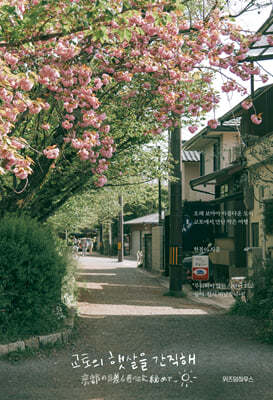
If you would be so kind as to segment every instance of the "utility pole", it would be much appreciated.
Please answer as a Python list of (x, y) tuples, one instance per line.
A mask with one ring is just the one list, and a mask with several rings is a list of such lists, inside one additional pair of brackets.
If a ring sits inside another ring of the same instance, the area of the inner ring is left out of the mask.
[(176, 295), (181, 295), (183, 274), (182, 273), (182, 230), (183, 226), (182, 215), (182, 175), (181, 136), (181, 127), (176, 127), (171, 131), (170, 146), (171, 154), (175, 163), (174, 165), (173, 176), (177, 179), (170, 183), (170, 214), (169, 221), (170, 219), (169, 230), (169, 271), (170, 279), (169, 294)]
[(122, 262), (124, 259), (124, 251), (123, 238), (124, 234), (123, 219), (123, 196), (121, 195), (119, 195), (119, 203), (120, 209), (119, 214), (118, 233), (118, 262)]
[[(159, 221), (159, 225), (162, 225), (162, 204), (161, 187), (161, 179), (159, 175), (158, 182), (158, 207)], [(159, 156), (159, 170), (160, 168), (161, 161), (160, 152), (160, 146), (158, 146)]]
[(103, 225), (101, 222), (100, 227), (100, 241), (99, 246), (100, 254), (104, 254), (104, 250), (103, 235)]
[(108, 235), (109, 251), (109, 255), (112, 256), (112, 224), (110, 220), (108, 227)]
[(161, 187), (161, 180), (162, 179), (158, 178), (158, 207), (159, 221), (159, 225), (162, 225), (162, 204)]

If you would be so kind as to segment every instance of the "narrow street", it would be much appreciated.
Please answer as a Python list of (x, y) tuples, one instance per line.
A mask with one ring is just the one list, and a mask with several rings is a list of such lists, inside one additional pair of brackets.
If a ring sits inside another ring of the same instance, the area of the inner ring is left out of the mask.
[(272, 361), (273, 351), (272, 346), (260, 343), (254, 337), (254, 322), (246, 318), (228, 315), (214, 306), (193, 302), (187, 298), (175, 298), (163, 296), (167, 291), (158, 278), (137, 268), (135, 262), (129, 260), (119, 264), (115, 259), (95, 257), (81, 257), (79, 261), (78, 277), (80, 318), (77, 339), (65, 348), (51, 353), (49, 357), (25, 359), (13, 364), (5, 361), (0, 361), (1, 393), (0, 400), (215, 400), (273, 400)]

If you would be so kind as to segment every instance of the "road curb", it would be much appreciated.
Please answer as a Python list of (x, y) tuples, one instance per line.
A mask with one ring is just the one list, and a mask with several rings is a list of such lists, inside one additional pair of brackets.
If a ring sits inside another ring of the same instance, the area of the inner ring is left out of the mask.
[[(212, 306), (219, 309), (220, 310), (225, 311), (223, 310), (227, 311), (230, 309), (231, 305), (225, 305), (218, 302), (216, 300), (209, 297), (203, 297), (198, 298), (198, 296), (194, 295), (190, 289), (187, 285), (184, 285), (183, 288), (185, 294), (187, 298), (191, 300), (193, 302), (202, 305), (207, 305)], [(166, 277), (164, 277), (156, 272), (152, 271), (148, 271), (142, 268), (138, 268), (138, 270), (147, 275), (153, 278), (157, 279), (157, 280), (161, 286), (168, 289), (169, 287), (169, 279)]]
[(58, 332), (53, 333), (46, 335), (40, 335), (29, 337), (29, 338), (6, 344), (0, 344), (0, 356), (5, 355), (12, 352), (29, 350), (30, 349), (38, 349), (45, 345), (52, 344), (60, 343), (67, 344), (72, 333), (74, 326), (74, 321), (76, 313), (76, 310), (71, 310), (70, 315), (64, 322), (65, 328)]

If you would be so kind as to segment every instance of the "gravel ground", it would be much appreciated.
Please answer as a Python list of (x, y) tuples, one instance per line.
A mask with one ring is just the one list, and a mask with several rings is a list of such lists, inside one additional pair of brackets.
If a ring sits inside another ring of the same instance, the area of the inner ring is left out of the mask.
[(37, 356), (14, 363), (0, 361), (1, 400), (168, 400), (258, 400), (273, 400), (272, 346), (257, 342), (254, 335), (255, 321), (245, 318), (228, 315), (212, 305), (199, 304), (188, 298), (175, 298), (163, 296), (166, 292), (159, 279), (136, 268), (135, 263), (130, 260), (119, 264), (113, 259), (93, 257), (81, 257), (79, 261), (78, 279), (79, 283), (79, 316), (77, 336), (73, 343), (60, 350), (51, 352), (48, 356)]

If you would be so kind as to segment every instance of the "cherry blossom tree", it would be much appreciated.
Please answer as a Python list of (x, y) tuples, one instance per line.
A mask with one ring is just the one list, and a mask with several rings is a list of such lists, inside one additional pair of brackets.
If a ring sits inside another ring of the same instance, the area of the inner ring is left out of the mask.
[[(142, 135), (143, 139), (159, 134), (165, 129), (180, 124), (182, 119), (194, 133), (197, 122), (217, 105), (219, 98), (212, 85), (214, 75), (220, 72), (225, 80), (222, 87), (223, 92), (239, 91), (245, 94), (245, 89), (240, 85), (239, 80), (248, 80), (253, 75), (261, 75), (259, 68), (243, 62), (250, 44), (257, 38), (246, 33), (229, 19), (225, 9), (226, 1), (209, 0), (202, 9), (203, 1), (147, 0), (136, 1), (128, 0), (117, 2), (113, 0), (13, 0), (0, 2), (0, 100), (0, 175), (12, 177), (13, 187), (18, 192), (26, 191), (29, 183), (36, 188), (27, 195), (33, 198), (57, 165), (61, 171), (70, 166), (65, 155), (77, 155), (85, 164), (84, 171), (95, 177), (94, 181), (97, 186), (103, 186), (107, 181), (105, 173), (116, 150), (120, 135), (127, 134), (114, 131), (121, 111), (128, 110), (128, 119), (137, 117), (139, 131), (136, 136)], [(33, 171), (46, 171), (42, 182), (36, 175), (32, 180)], [(217, 121), (209, 120), (211, 128), (217, 127)], [(3, 185), (8, 185), (3, 177)]]

